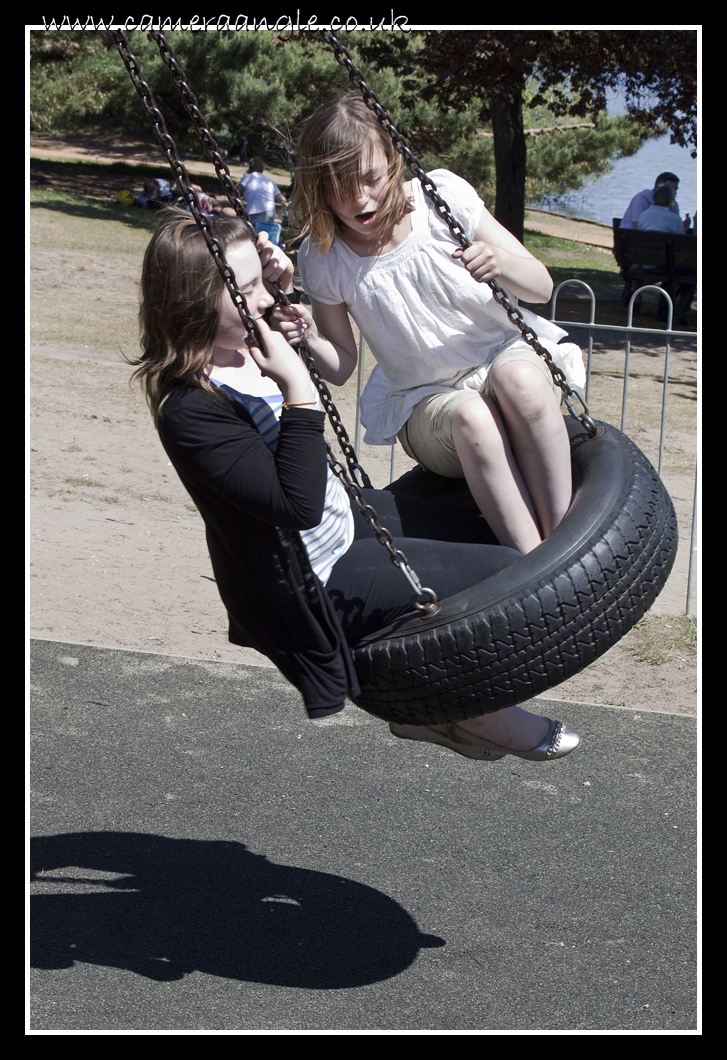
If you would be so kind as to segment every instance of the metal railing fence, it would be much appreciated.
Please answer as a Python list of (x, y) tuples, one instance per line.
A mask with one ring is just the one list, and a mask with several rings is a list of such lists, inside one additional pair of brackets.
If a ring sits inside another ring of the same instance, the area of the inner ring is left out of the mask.
[[(625, 336), (625, 348), (620, 428), (626, 434), (626, 421), (632, 336), (641, 335), (664, 342), (664, 366), (657, 474), (662, 477), (664, 448), (666, 432), (666, 415), (669, 378), (669, 368), (672, 340), (676, 338), (691, 340), (697, 346), (697, 333), (677, 330), (672, 327), (674, 307), (671, 297), (663, 288), (652, 285), (643, 286), (634, 292), (629, 301), (626, 326), (595, 324), (596, 297), (589, 285), (581, 280), (572, 279), (561, 282), (554, 290), (551, 302), (550, 321), (565, 328), (576, 328), (588, 331), (588, 349), (586, 365), (586, 384), (585, 399), (589, 402), (594, 333), (609, 332)], [(587, 290), (590, 301), (590, 318), (588, 322), (563, 321), (556, 318), (556, 309), (558, 296), (562, 289), (569, 286), (578, 286)], [(663, 329), (636, 327), (632, 323), (635, 302), (640, 296), (652, 290), (667, 303), (667, 327)], [(690, 547), (685, 605), (685, 614), (691, 617), (693, 577), (695, 573), (697, 545), (698, 479), (698, 467), (695, 460), (694, 487), (690, 535)]]

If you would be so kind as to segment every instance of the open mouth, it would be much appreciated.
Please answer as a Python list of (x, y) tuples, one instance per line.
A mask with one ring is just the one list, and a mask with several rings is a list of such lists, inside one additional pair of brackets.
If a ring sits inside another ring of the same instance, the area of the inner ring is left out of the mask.
[(369, 223), (374, 219), (375, 215), (375, 211), (367, 211), (356, 215), (356, 220), (363, 224)]

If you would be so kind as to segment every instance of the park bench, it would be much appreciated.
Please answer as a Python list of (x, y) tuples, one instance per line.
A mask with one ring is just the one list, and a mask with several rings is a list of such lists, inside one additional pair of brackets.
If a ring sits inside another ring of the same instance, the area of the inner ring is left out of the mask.
[(634, 285), (640, 286), (660, 282), (671, 298), (674, 305), (674, 321), (681, 320), (689, 307), (697, 279), (697, 241), (695, 236), (620, 228), (620, 218), (613, 218), (613, 252), (625, 283), (622, 302), (628, 304)]

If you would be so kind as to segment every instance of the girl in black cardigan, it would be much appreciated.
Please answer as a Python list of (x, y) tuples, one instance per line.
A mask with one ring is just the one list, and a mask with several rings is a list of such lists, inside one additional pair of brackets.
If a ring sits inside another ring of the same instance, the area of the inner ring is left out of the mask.
[[(265, 653), (300, 691), (311, 719), (342, 710), (346, 695), (358, 692), (349, 646), (411, 610), (411, 590), (358, 512), (354, 513), (342, 486), (327, 467), (323, 419), (307, 370), (281, 333), (271, 328), (262, 317), (275, 303), (266, 284), (278, 280), (287, 294), (292, 292), (293, 266), (287, 257), (262, 234), (254, 244), (248, 226), (237, 219), (215, 218), (212, 228), (260, 332), (261, 346), (253, 345), (198, 227), (186, 211), (168, 211), (146, 252), (142, 276), (141, 355), (136, 364), (163, 446), (203, 518), (216, 582), (229, 616), (229, 640)], [(511, 565), (520, 553), (494, 545), (485, 522), (474, 512), (455, 517), (424, 500), (383, 491), (364, 491), (414, 567), (426, 573), (426, 582), (443, 599)], [(538, 760), (563, 756), (577, 746), (581, 738), (561, 724), (513, 707), (477, 718), (439, 726), (390, 725), (396, 736), (441, 744), (470, 758), (493, 759), (509, 753)], [(298, 305), (273, 311), (273, 321), (295, 320), (302, 334), (312, 322), (306, 307)]]

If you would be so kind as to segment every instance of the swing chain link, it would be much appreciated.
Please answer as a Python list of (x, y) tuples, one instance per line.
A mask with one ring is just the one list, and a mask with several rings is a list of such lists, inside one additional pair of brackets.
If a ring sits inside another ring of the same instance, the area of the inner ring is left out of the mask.
[(371, 482), (364, 469), (358, 461), (354, 447), (351, 442), (326, 383), (321, 376), (315, 360), (304, 338), (297, 346), (299, 354), (304, 363), (319, 394), (320, 400), (326, 414), (347, 462), (349, 473), (355, 486), (359, 486), (355, 476), (359, 472), (363, 488), (372, 488)]
[[(338, 63), (346, 69), (352, 83), (361, 93), (365, 104), (376, 116), (379, 123), (392, 140), (395, 148), (405, 159), (411, 170), (421, 184), (424, 192), (434, 204), (437, 211), (447, 224), (451, 233), (464, 250), (472, 245), (461, 224), (454, 218), (448, 205), (438, 192), (435, 182), (427, 175), (405, 139), (395, 126), (390, 114), (367, 83), (361, 70), (356, 66), (348, 49), (339, 41), (334, 33), (318, 30), (319, 35), (333, 50)], [(588, 406), (579, 391), (570, 387), (564, 373), (555, 363), (549, 351), (539, 342), (537, 334), (525, 321), (521, 310), (511, 302), (506, 293), (496, 280), (490, 280), (486, 283), (492, 291), (496, 302), (504, 308), (510, 321), (520, 330), (522, 337), (546, 363), (554, 381), (562, 392), (564, 401), (571, 415), (580, 420), (590, 438), (594, 437), (598, 432), (597, 426), (590, 416)], [(571, 402), (571, 398), (577, 398), (584, 412), (578, 414)]]
[(206, 154), (214, 166), (218, 177), (224, 189), (229, 202), (236, 214), (254, 228), (244, 204), (237, 191), (237, 186), (204, 117), (201, 112), (196, 97), (191, 89), (171, 47), (162, 32), (151, 30), (149, 35), (157, 45), (161, 57), (168, 69), (171, 77), (180, 94), (184, 105), (203, 144)]
[(243, 324), (256, 345), (262, 346), (255, 319), (249, 314), (244, 297), (237, 287), (234, 272), (226, 261), (220, 243), (213, 234), (211, 223), (202, 210), (198, 194), (192, 186), (186, 168), (180, 160), (175, 142), (168, 130), (164, 117), (157, 107), (149, 84), (144, 80), (138, 61), (131, 51), (126, 33), (122, 31), (112, 31), (115, 43), (129, 74), (180, 188), (184, 199), (201, 231), (231, 297), (238, 310)]
[[(342, 483), (347, 493), (354, 498), (362, 515), (371, 526), (378, 541), (387, 549), (392, 563), (400, 569), (414, 591), (412, 602), (423, 619), (431, 617), (441, 609), (433, 590), (423, 587), (403, 553), (395, 547), (391, 533), (381, 525), (375, 509), (367, 503), (355, 476), (357, 470), (361, 475), (364, 488), (371, 488), (370, 480), (361, 466), (331, 396), (305, 340), (299, 346), (299, 353), (307, 367), (348, 464), (349, 473), (335, 457), (326, 441), (328, 464)], [(131, 51), (126, 33), (122, 31), (112, 31), (115, 43), (190, 210), (202, 233), (245, 327), (256, 345), (263, 348), (255, 319), (248, 312), (246, 300), (237, 287), (234, 272), (226, 261), (220, 244), (213, 234), (210, 222), (202, 210), (199, 198), (179, 157), (175, 142), (169, 133), (163, 116), (157, 107), (149, 84), (144, 80), (138, 61)], [(257, 236), (244, 205), (236, 192), (230, 173), (172, 50), (161, 32), (151, 32), (198, 133), (225, 189), (229, 201), (239, 217), (249, 224), (255, 241)], [(284, 306), (291, 303), (279, 284), (275, 282), (276, 300)]]

